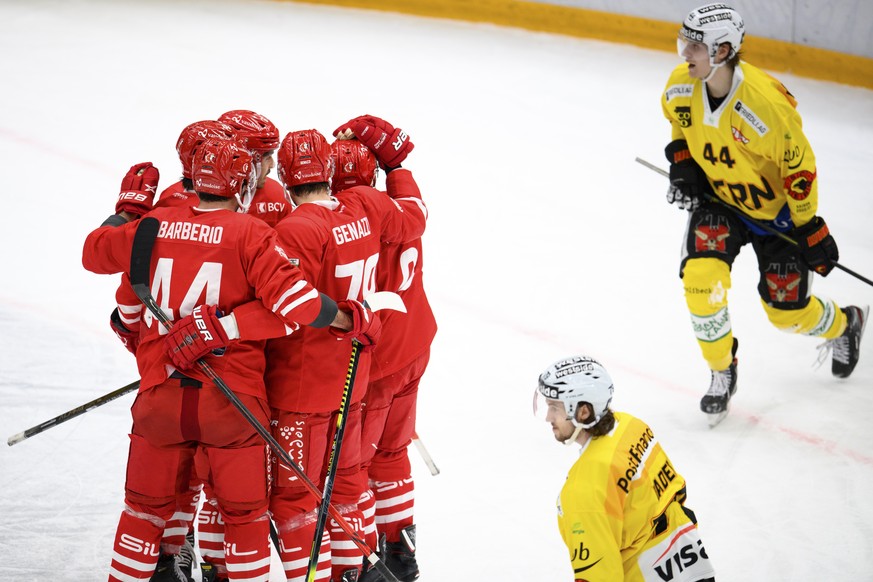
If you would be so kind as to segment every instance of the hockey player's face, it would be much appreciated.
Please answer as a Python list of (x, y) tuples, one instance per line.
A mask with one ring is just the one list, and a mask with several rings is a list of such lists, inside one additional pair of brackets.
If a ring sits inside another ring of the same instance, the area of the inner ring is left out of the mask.
[(710, 71), (711, 67), (707, 47), (704, 43), (693, 42), (680, 38), (677, 47), (680, 55), (688, 63), (689, 75), (693, 78), (705, 78)]
[(261, 156), (260, 170), (257, 183), (257, 189), (263, 188), (267, 177), (274, 166), (275, 166), (274, 151), (267, 151)]
[(572, 436), (575, 430), (574, 424), (567, 417), (567, 412), (563, 403), (558, 400), (546, 399), (548, 407), (546, 417), (546, 421), (550, 423), (552, 427), (554, 438), (560, 442), (564, 442)]

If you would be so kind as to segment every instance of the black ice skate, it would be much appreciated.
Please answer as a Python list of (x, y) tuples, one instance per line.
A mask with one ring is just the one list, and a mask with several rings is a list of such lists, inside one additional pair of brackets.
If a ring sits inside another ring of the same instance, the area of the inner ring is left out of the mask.
[(842, 378), (848, 378), (854, 370), (860, 355), (860, 343), (866, 324), (869, 312), (869, 306), (862, 308), (855, 306), (848, 306), (842, 309), (847, 319), (846, 328), (842, 335), (823, 344), (819, 348), (824, 351), (823, 357), (826, 357), (827, 351), (832, 350), (832, 372), (835, 377)]
[[(411, 525), (401, 530), (401, 541), (385, 543), (384, 534), (380, 536), (378, 547), (380, 551), (377, 552), (380, 558), (400, 582), (412, 582), (418, 579), (420, 574), (415, 556), (415, 547), (416, 525)], [(374, 568), (365, 561), (364, 570), (359, 582), (382, 582), (386, 579)]]
[(732, 349), (733, 360), (728, 369), (721, 371), (712, 370), (711, 385), (708, 391), (701, 400), (700, 405), (702, 411), (707, 414), (710, 427), (716, 426), (725, 418), (729, 410), (729, 403), (737, 388), (737, 362), (736, 354), (738, 347), (738, 340), (734, 337)]
[(155, 571), (151, 577), (149, 582), (192, 582), (191, 578), (185, 575), (180, 566), (179, 555), (167, 554), (161, 552), (159, 556), (157, 565)]

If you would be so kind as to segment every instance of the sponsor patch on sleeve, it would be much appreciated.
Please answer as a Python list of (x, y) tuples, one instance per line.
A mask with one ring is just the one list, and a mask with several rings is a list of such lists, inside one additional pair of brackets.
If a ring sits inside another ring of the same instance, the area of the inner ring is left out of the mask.
[(745, 122), (761, 136), (763, 136), (770, 130), (758, 117), (752, 110), (741, 101), (738, 99), (734, 107), (735, 111), (742, 117)]
[(668, 87), (665, 93), (665, 100), (669, 103), (671, 99), (679, 97), (691, 97), (693, 92), (693, 84), (679, 84), (677, 85), (672, 85)]

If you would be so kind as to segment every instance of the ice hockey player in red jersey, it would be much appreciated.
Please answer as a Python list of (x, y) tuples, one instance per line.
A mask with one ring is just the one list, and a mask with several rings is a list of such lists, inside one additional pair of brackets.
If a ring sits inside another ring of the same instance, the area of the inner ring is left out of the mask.
[(217, 120), (232, 127), (240, 138), (245, 140), (246, 146), (252, 155), (258, 174), (257, 187), (247, 212), (273, 226), (290, 213), (291, 208), (285, 197), (284, 190), (279, 182), (267, 176), (275, 165), (274, 154), (279, 145), (280, 135), (278, 128), (266, 117), (253, 111), (245, 110), (232, 110), (221, 114)]
[[(250, 193), (255, 177), (250, 153), (234, 141), (208, 140), (198, 151), (191, 175), (201, 200), (197, 207), (157, 208), (149, 215), (160, 222), (149, 268), (150, 290), (161, 309), (176, 323), (165, 340), (166, 329), (146, 312), (140, 324), (140, 342), (136, 355), (142, 385), (132, 409), (133, 423), (125, 489), (125, 508), (118, 522), (109, 581), (147, 580), (154, 570), (165, 525), (175, 511), (180, 488), (188, 487), (193, 454), (198, 444), (206, 448), (212, 484), (225, 522), (228, 579), (266, 582), (269, 577), (267, 456), (265, 447), (255, 431), (203, 373), (188, 366), (203, 356), (265, 427), (270, 419), (263, 376), (266, 365), (262, 341), (248, 341), (259, 334), (242, 316), (217, 317), (218, 312), (231, 313), (235, 306), (258, 299), (291, 329), (302, 324), (319, 327), (335, 325), (363, 338), (376, 317), (339, 311), (335, 302), (312, 287), (279, 246), (276, 235), (265, 223), (236, 211)], [(126, 222), (131, 213), (123, 208), (87, 237), (83, 251), (83, 266), (93, 272), (105, 275), (128, 270), (137, 222)], [(158, 173), (149, 163), (133, 166), (125, 179), (129, 199), (156, 188)], [(212, 350), (227, 347), (219, 357)]]
[[(155, 573), (149, 582), (163, 582), (172, 578), (177, 562), (182, 572), (189, 576), (195, 559), (194, 547), (195, 541), (193, 524), (201, 498), (201, 492), (205, 484), (208, 493), (208, 463), (199, 449), (195, 455), (191, 486), (179, 499), (177, 510), (167, 524), (161, 544), (161, 553)], [(195, 206), (200, 202), (192, 182), (192, 163), (199, 147), (208, 139), (230, 140), (238, 138), (236, 130), (228, 124), (213, 120), (205, 120), (191, 123), (183, 129), (176, 142), (176, 150), (182, 166), (182, 179), (165, 189), (154, 203), (154, 207)], [(117, 308), (111, 313), (111, 326), (124, 345), (134, 354), (139, 341), (139, 325), (144, 307), (142, 303), (133, 292), (125, 273), (116, 294)], [(209, 566), (224, 570), (223, 527), (217, 508), (213, 500), (206, 503), (199, 517), (202, 522), (199, 540), (201, 554)]]
[(181, 131), (176, 143), (176, 149), (182, 168), (182, 177), (179, 181), (164, 189), (154, 204), (155, 208), (171, 206), (196, 206), (199, 202), (192, 181), (192, 163), (199, 146), (208, 139), (237, 140), (238, 136), (234, 128), (227, 124), (213, 120), (202, 120), (190, 124)]
[[(420, 238), (425, 226), (425, 210), (410, 174), (396, 177), (404, 197), (395, 201), (370, 186), (359, 186), (332, 196), (329, 182), (335, 171), (326, 138), (315, 130), (289, 132), (278, 151), (278, 175), (296, 209), (276, 227), (282, 247), (319, 289), (338, 300), (340, 308), (358, 304), (376, 290), (376, 268), (382, 241), (402, 243)], [(323, 483), (334, 412), (339, 409), (352, 347), (348, 334), (339, 342), (334, 331), (303, 328), (287, 337), (268, 342), (266, 380), (275, 437), (301, 465), (313, 481)], [(287, 580), (303, 580), (314, 538), (317, 507), (315, 501), (289, 470), (277, 465), (270, 507), (281, 542), (281, 555)], [(362, 516), (356, 504), (364, 491), (359, 474), (361, 415), (360, 402), (365, 393), (370, 363), (370, 351), (364, 351), (360, 358), (331, 498), (350, 525), (363, 536)], [(327, 523), (315, 580), (356, 580), (364, 559), (361, 552), (338, 526)]]
[[(415, 431), (416, 407), (419, 384), (429, 360), (431, 344), (437, 331), (436, 321), (424, 291), (422, 242), (420, 238), (404, 243), (383, 243), (376, 274), (378, 290), (399, 293), (406, 307), (406, 313), (386, 311), (381, 314), (383, 332), (379, 344), (373, 349), (369, 384), (363, 406), (362, 451), (362, 477), (367, 480), (366, 490), (359, 505), (365, 517), (368, 543), (380, 548), (380, 557), (401, 582), (409, 582), (419, 577), (419, 570), (415, 556), (416, 542), (416, 527), (414, 523), (414, 484), (407, 450)], [(354, 186), (375, 184), (378, 162), (387, 173), (386, 184), (388, 194), (394, 198), (400, 197), (395, 184), (409, 171), (401, 168), (402, 158), (393, 155), (389, 167), (358, 139), (338, 139), (330, 146), (337, 161), (337, 174), (332, 184), (335, 192)], [(379, 124), (388, 136), (396, 131), (390, 124), (372, 116), (363, 116), (351, 120), (336, 130), (334, 135), (364, 134), (367, 127)], [(371, 568), (362, 575), (361, 582), (381, 580), (381, 574)], [(372, 143), (378, 142), (375, 129), (371, 129)]]

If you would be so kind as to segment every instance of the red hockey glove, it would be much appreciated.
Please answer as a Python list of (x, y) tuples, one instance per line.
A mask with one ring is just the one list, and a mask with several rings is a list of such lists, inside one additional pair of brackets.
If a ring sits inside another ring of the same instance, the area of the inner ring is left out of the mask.
[(192, 368), (199, 359), (211, 352), (221, 356), (224, 352), (223, 348), (231, 342), (218, 319), (221, 315), (214, 305), (205, 306), (201, 305), (195, 308), (191, 314), (179, 320), (169, 331), (164, 340), (168, 354), (177, 369), (184, 370)]
[(152, 209), (159, 179), (159, 170), (149, 162), (133, 165), (122, 180), (119, 197), (115, 209), (116, 214), (124, 211), (134, 216), (139, 217), (147, 213)]
[(337, 307), (342, 311), (350, 313), (353, 320), (353, 328), (347, 331), (334, 327), (329, 328), (330, 333), (337, 337), (342, 339), (349, 338), (354, 338), (362, 345), (364, 350), (368, 349), (378, 341), (381, 334), (382, 324), (377, 314), (373, 312), (361, 303), (354, 300), (337, 301)]
[(705, 199), (704, 194), (713, 194), (705, 173), (691, 156), (686, 140), (674, 140), (665, 149), (665, 154), (670, 164), (669, 178), (671, 183), (667, 193), (667, 203), (676, 204), (681, 209), (692, 211), (697, 209)]
[(334, 137), (348, 129), (372, 152), (384, 170), (389, 171), (399, 167), (414, 147), (406, 132), (399, 128), (395, 128), (389, 123), (377, 117), (369, 115), (363, 115), (355, 118), (340, 126), (333, 133)]
[(135, 355), (140, 341), (139, 333), (128, 329), (121, 320), (117, 306), (110, 315), (110, 325), (112, 329), (122, 343), (129, 352)]
[(799, 251), (803, 260), (808, 266), (812, 270), (823, 276), (827, 276), (834, 267), (833, 262), (839, 259), (838, 247), (825, 222), (821, 217), (815, 216), (811, 221), (800, 227), (796, 227), (791, 234), (798, 244)]

